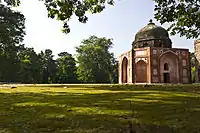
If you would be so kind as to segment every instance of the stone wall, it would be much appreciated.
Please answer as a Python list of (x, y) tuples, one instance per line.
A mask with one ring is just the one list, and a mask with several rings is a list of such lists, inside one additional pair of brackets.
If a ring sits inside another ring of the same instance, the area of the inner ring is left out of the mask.
[[(119, 64), (118, 69), (119, 67), (118, 72), (118, 73), (119, 77), (118, 75), (119, 84), (126, 83), (133, 83), (133, 66), (132, 68), (133, 61), (132, 63), (133, 59), (132, 58), (133, 54), (132, 50), (130, 51), (129, 51), (120, 55), (118, 59), (119, 63), (117, 64)], [(127, 59), (128, 60), (127, 65), (126, 67), (125, 64), (123, 64), (124, 59)], [(127, 78), (127, 81), (123, 80), (126, 78)]]
[(134, 54), (135, 52), (134, 57), (134, 83), (150, 83), (151, 78), (149, 77), (151, 77), (150, 66), (150, 47), (145, 47), (147, 48), (140, 48), (134, 49)]
[(200, 40), (195, 40), (194, 45), (194, 53), (196, 60), (195, 67), (196, 65), (196, 75), (195, 78), (196, 76), (195, 80), (196, 78), (196, 83), (199, 83), (200, 81)]
[(164, 65), (165, 63), (169, 64), (169, 71), (170, 79), (170, 83), (190, 83), (191, 81), (191, 75), (190, 70), (191, 72), (190, 65), (190, 54), (188, 49), (167, 48), (151, 48), (151, 72), (152, 74), (151, 79), (151, 83), (164, 83), (164, 73), (168, 73), (164, 71)]
[[(165, 74), (168, 73), (169, 75), (169, 82), (167, 83), (191, 83), (191, 77), (190, 58), (190, 54), (188, 49), (167, 48), (151, 47), (147, 47), (145, 48), (137, 48), (133, 50), (127, 52), (121, 55), (118, 60), (119, 60), (119, 82), (120, 84), (125, 83), (165, 83)], [(164, 69), (164, 65), (166, 62), (169, 66), (169, 69), (167, 73)]]

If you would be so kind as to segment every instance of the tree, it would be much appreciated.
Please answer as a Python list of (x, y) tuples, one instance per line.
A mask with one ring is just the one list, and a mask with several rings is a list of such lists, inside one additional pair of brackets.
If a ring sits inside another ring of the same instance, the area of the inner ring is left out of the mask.
[(17, 49), (16, 44), (18, 44), (22, 42), (25, 34), (24, 28), (25, 30), (25, 20), (24, 15), (11, 9), (8, 5), (2, 4), (2, 2), (0, 2), (0, 50), (1, 48), (0, 57), (1, 66), (0, 73), (0, 80), (3, 81), (18, 81), (17, 72), (19, 69), (19, 61), (17, 57)]
[(155, 9), (155, 18), (162, 24), (167, 23), (171, 23), (171, 25), (169, 28), (170, 31), (171, 29), (171, 35), (180, 34), (180, 36), (185, 36), (188, 38), (198, 38), (200, 35), (200, 0), (153, 0), (156, 2)]
[(109, 50), (112, 46), (113, 45), (112, 40), (113, 39), (107, 39), (103, 37), (104, 38), (99, 38), (95, 36), (90, 36), (89, 38), (82, 41), (82, 45), (81, 45), (78, 47), (76, 47), (77, 57), (77, 61), (78, 65), (77, 72), (79, 80), (83, 82), (92, 83), (110, 83), (111, 81), (112, 74), (113, 68), (113, 53), (110, 53)]
[(11, 8), (7, 6), (0, 3), (0, 45), (4, 45), (2, 46), (9, 45), (13, 45), (18, 44), (23, 41), (23, 38), (25, 34), (24, 28), (25, 30), (25, 20), (24, 15), (18, 12), (11, 10)]
[(192, 82), (193, 84), (195, 82), (196, 78), (196, 67), (192, 67), (191, 70)]
[(196, 58), (194, 54), (194, 52), (193, 52), (191, 53), (190, 54), (190, 58), (191, 70), (192, 82), (195, 82), (196, 74), (196, 65), (195, 67), (196, 63)]
[(111, 83), (118, 83), (118, 62), (114, 57), (112, 63), (111, 76)]
[(55, 18), (64, 22), (63, 28), (63, 32), (67, 33), (71, 31), (70, 30), (68, 23), (68, 22), (73, 14), (77, 16), (79, 21), (85, 24), (88, 19), (87, 15), (86, 17), (86, 12), (88, 11), (92, 13), (98, 13), (104, 10), (106, 5), (106, 3), (112, 5), (114, 4), (114, 0), (45, 0), (45, 4), (47, 8), (48, 12), (48, 16), (52, 18)]
[(1, 45), (0, 61), (1, 63), (0, 76), (0, 80), (3, 81), (9, 82), (12, 81), (14, 82), (18, 81), (18, 74), (17, 74), (19, 70), (20, 66), (19, 65), (19, 61), (17, 57), (17, 47), (14, 45)]
[(22, 45), (18, 46), (18, 57), (20, 61), (20, 69), (18, 73), (19, 73), (19, 77), (21, 82), (24, 83), (39, 83), (41, 81), (42, 77), (41, 68), (41, 64), (40, 64), (38, 55), (36, 53), (33, 48), (27, 48), (23, 46), (25, 45)]
[(190, 61), (191, 67), (195, 67), (196, 58), (193, 51), (192, 53), (191, 51), (190, 56)]
[(56, 63), (54, 59), (53, 60), (52, 50), (48, 49), (47, 49), (43, 52), (42, 50), (41, 53), (40, 52), (38, 56), (39, 56), (39, 60), (40, 64), (42, 64), (41, 68), (42, 70), (43, 79), (43, 83), (51, 83), (55, 81), (56, 71)]
[(58, 83), (75, 83), (77, 82), (76, 69), (76, 64), (75, 60), (72, 56), (72, 55), (66, 52), (62, 52), (58, 54), (59, 58), (57, 58), (57, 66), (56, 81)]

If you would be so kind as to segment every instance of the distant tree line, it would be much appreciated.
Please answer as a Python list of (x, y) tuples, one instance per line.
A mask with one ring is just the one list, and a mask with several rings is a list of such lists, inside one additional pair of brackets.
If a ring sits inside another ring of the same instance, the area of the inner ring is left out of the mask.
[(4, 48), (3, 45), (0, 45), (1, 49), (0, 54), (0, 82), (9, 82), (32, 83), (117, 83), (117, 62), (112, 53), (109, 52), (109, 48), (111, 47), (112, 43), (111, 39), (99, 38), (95, 36), (91, 36), (90, 38), (83, 41), (83, 44), (76, 48), (77, 54), (75, 59), (72, 55), (67, 52), (62, 52), (58, 54), (58, 58), (56, 59), (53, 58), (52, 50), (48, 49), (44, 50), (37, 54), (33, 48), (29, 48), (24, 45), (7, 45)]
[(76, 47), (77, 56), (73, 57), (69, 52), (62, 52), (58, 54), (58, 58), (54, 60), (54, 56), (51, 49), (47, 49), (39, 53), (35, 53), (34, 48), (29, 48), (22, 44), (25, 34), (25, 19), (24, 15), (16, 11), (11, 8), (12, 3), (7, 2), (7, 4), (3, 4), (0, 0), (0, 82), (9, 82), (32, 83), (117, 83), (117, 62), (113, 54), (109, 51), (113, 44), (111, 39), (103, 38), (105, 37), (100, 38), (95, 36), (91, 36), (87, 39), (83, 40), (79, 47)]

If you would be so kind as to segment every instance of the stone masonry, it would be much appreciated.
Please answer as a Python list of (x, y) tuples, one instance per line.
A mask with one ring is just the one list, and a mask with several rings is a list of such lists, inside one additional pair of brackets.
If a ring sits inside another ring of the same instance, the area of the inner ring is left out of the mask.
[(199, 83), (200, 81), (200, 40), (195, 40), (194, 45), (194, 54), (196, 59), (194, 60), (196, 60), (195, 64), (196, 68), (196, 77), (195, 75), (196, 79), (195, 77), (196, 81), (196, 83)]

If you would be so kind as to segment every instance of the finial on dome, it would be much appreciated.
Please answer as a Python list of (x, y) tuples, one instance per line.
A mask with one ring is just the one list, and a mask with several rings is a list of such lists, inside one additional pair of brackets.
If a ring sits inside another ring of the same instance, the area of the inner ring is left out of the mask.
[(149, 24), (154, 24), (152, 19), (150, 19), (149, 22)]

